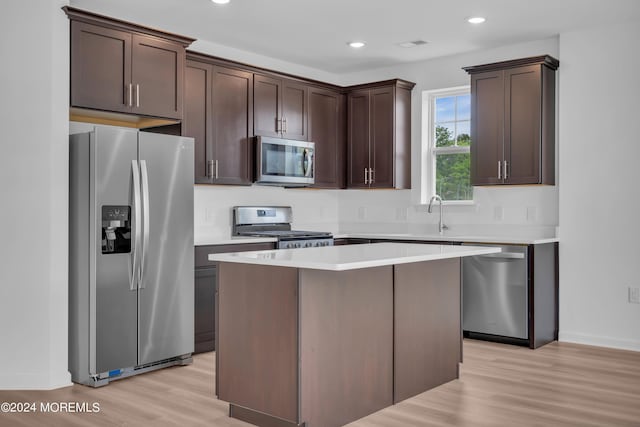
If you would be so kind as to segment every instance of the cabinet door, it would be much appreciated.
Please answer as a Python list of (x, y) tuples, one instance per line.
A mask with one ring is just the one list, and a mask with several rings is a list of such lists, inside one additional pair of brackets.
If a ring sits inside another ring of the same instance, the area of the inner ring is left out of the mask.
[(213, 72), (212, 112), (213, 116), (213, 137), (215, 150), (216, 174), (214, 181), (221, 184), (250, 184), (252, 175), (251, 166), (251, 143), (253, 119), (252, 113), (253, 101), (253, 74), (248, 72), (223, 67), (215, 66)]
[(131, 33), (110, 29), (75, 21), (71, 21), (71, 106), (121, 112), (129, 112), (131, 72)]
[(370, 95), (368, 90), (351, 92), (348, 97), (348, 179), (347, 186), (351, 188), (361, 188), (370, 186), (365, 181), (365, 176), (368, 177), (369, 157), (370, 117), (369, 118), (370, 104), (369, 106)]
[(394, 111), (395, 95), (393, 87), (373, 89), (371, 92), (370, 105), (370, 165), (372, 171), (370, 179), (372, 187), (383, 188), (393, 188), (394, 184), (394, 164), (395, 160), (394, 155), (395, 151), (394, 130)]
[(345, 184), (346, 152), (344, 130), (344, 95), (329, 90), (311, 87), (309, 91), (309, 141), (315, 142), (315, 182), (314, 187), (331, 188), (343, 188)]
[(185, 104), (184, 119), (182, 125), (182, 135), (194, 138), (195, 183), (201, 183), (211, 182), (207, 168), (208, 161), (213, 160), (213, 145), (211, 123), (211, 85), (213, 68), (211, 65), (195, 61), (187, 61), (185, 73)]
[(536, 184), (540, 182), (541, 121), (541, 65), (532, 65), (504, 70), (505, 92), (505, 148), (504, 159), (508, 162), (505, 183), (512, 184)]
[(280, 130), (281, 128), (280, 120), (281, 114), (281, 80), (257, 74), (254, 74), (254, 135), (277, 137), (281, 136)]
[(308, 90), (307, 86), (297, 83), (284, 80), (282, 84), (282, 136), (286, 138), (306, 141), (308, 136), (307, 120), (308, 114)]
[(471, 82), (471, 181), (472, 185), (487, 185), (502, 183), (502, 169), (504, 134), (504, 84), (503, 71), (493, 71), (471, 75)]
[(194, 353), (206, 352), (215, 350), (215, 319), (216, 267), (210, 267), (195, 270), (194, 291), (194, 311), (195, 315), (194, 324)]
[(133, 37), (132, 82), (134, 86), (134, 103), (133, 113), (178, 119), (182, 119), (183, 103), (182, 87), (184, 79), (183, 75), (185, 62), (185, 51), (181, 45), (169, 42), (152, 37), (134, 34)]

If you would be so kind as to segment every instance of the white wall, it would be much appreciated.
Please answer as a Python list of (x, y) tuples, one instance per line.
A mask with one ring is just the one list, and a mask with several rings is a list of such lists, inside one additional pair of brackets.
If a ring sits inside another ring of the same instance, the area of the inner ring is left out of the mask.
[(67, 355), (67, 294), (68, 118), (68, 20), (61, 8), (66, 2), (61, 0), (4, 1), (0, 22), (2, 33), (0, 44), (4, 60), (1, 69), (3, 86), (0, 107), (3, 152), (0, 158), (0, 181), (2, 200), (0, 222), (3, 226), (0, 249), (0, 343), (0, 389), (50, 389), (70, 384)]
[(640, 82), (637, 75), (640, 65), (640, 22), (566, 33), (560, 36), (561, 65), (560, 70), (560, 178), (562, 183), (560, 193), (560, 340), (640, 350), (640, 304), (628, 304), (628, 286), (640, 287), (640, 204), (638, 185), (640, 181), (640, 107)]
[[(391, 232), (434, 232), (438, 215), (428, 215), (424, 206), (420, 204), (422, 91), (470, 84), (470, 77), (461, 67), (542, 54), (558, 55), (558, 38), (543, 40), (376, 70), (369, 72), (340, 76), (340, 84), (353, 84), (399, 77), (416, 82), (412, 95), (412, 190), (358, 190), (336, 191), (308, 190), (286, 190), (255, 186), (246, 188), (234, 187), (197, 187), (195, 194), (195, 243), (206, 243), (230, 236), (231, 206), (261, 203), (294, 205), (294, 217), (305, 222), (293, 226), (344, 232), (353, 231), (387, 230)], [(475, 188), (474, 206), (445, 206), (445, 221), (453, 232), (518, 233), (546, 236), (554, 235), (558, 220), (558, 186), (534, 187), (506, 187), (500, 188)], [(281, 65), (255, 55), (245, 59), (257, 66), (267, 67)], [(199, 50), (218, 55), (216, 45), (202, 41)]]
[[(422, 168), (421, 160), (422, 146), (422, 91), (469, 85), (470, 77), (461, 67), (538, 55), (549, 54), (558, 58), (558, 38), (551, 38), (532, 42), (518, 44), (409, 64), (401, 65), (344, 76), (343, 83), (351, 84), (395, 78), (402, 78), (416, 83), (412, 96), (412, 191), (346, 191), (340, 197), (339, 204), (341, 225), (344, 231), (359, 231), (368, 227), (389, 227), (399, 232), (405, 231), (432, 232), (438, 220), (437, 215), (426, 215), (424, 206), (420, 206), (420, 187)], [(468, 225), (474, 225), (473, 232), (489, 232), (497, 226), (517, 232), (527, 229), (532, 233), (545, 235), (554, 234), (558, 219), (558, 186), (516, 187), (506, 186), (502, 187), (474, 187), (474, 206), (445, 206), (445, 222), (455, 231), (468, 232)]]
[(293, 228), (301, 230), (312, 230), (338, 232), (338, 206), (337, 201), (340, 190), (285, 189), (280, 187), (258, 186), (214, 186), (196, 185), (194, 195), (194, 235), (196, 244), (207, 244), (222, 240), (229, 239), (231, 234), (232, 214), (232, 207), (240, 205), (281, 205), (292, 206), (293, 214)]

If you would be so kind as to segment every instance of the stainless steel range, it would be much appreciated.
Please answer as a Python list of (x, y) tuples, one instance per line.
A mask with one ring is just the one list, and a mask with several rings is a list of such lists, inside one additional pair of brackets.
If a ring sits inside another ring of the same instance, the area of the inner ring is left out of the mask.
[(278, 249), (298, 248), (324, 246), (333, 246), (333, 235), (329, 232), (291, 230), (292, 210), (290, 206), (235, 206), (233, 210), (233, 220), (232, 235), (239, 236), (272, 237), (278, 239), (277, 245)]

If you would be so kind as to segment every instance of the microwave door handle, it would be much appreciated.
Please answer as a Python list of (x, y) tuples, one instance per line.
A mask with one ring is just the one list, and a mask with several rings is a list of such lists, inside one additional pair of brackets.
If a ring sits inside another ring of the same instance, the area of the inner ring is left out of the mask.
[(303, 173), (305, 177), (309, 177), (311, 176), (312, 166), (312, 154), (308, 151), (310, 150), (305, 148), (303, 152), (302, 161), (302, 165)]

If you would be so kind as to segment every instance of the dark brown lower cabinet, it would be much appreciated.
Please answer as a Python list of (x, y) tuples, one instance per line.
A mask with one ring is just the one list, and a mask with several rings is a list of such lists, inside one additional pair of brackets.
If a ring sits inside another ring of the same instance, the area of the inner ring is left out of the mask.
[(212, 253), (235, 252), (275, 249), (275, 243), (250, 243), (248, 244), (206, 245), (195, 247), (194, 313), (194, 353), (215, 351), (216, 347), (216, 334), (215, 336), (217, 290), (216, 286), (217, 264), (208, 260), (208, 255)]
[(215, 350), (215, 318), (216, 274), (217, 270), (215, 266), (200, 268), (195, 269), (194, 291), (195, 301), (195, 309), (194, 330), (195, 334), (194, 353), (201, 353)]

